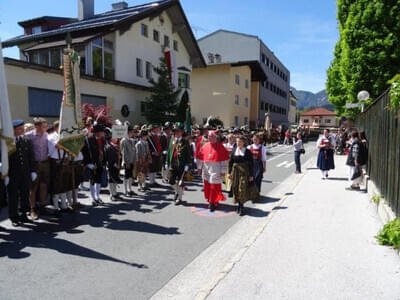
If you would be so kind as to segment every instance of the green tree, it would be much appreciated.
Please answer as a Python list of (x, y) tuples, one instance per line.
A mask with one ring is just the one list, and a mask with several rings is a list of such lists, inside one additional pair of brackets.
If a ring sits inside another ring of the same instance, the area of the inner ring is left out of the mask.
[(168, 121), (172, 123), (175, 119), (177, 111), (179, 90), (175, 88), (170, 79), (170, 71), (167, 65), (165, 57), (161, 57), (159, 66), (154, 68), (155, 73), (159, 76), (156, 82), (154, 79), (149, 80), (152, 86), (151, 89), (151, 96), (146, 99), (146, 108), (144, 115), (149, 123), (154, 123), (163, 124)]
[(369, 90), (371, 98), (375, 98), (385, 91), (388, 86), (387, 81), (395, 75), (400, 68), (400, 16), (400, 0), (337, 0), (337, 6), (338, 10), (337, 17), (339, 24), (339, 40), (335, 47), (334, 58), (327, 72), (328, 79), (326, 86), (329, 97), (339, 115), (355, 117), (359, 113), (359, 109), (348, 110), (344, 107), (346, 103), (357, 103), (357, 93), (361, 90)]

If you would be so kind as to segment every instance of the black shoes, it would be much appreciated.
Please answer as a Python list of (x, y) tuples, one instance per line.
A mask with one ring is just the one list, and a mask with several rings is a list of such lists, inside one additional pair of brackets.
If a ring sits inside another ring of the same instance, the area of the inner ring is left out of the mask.
[(216, 208), (216, 205), (214, 204), (209, 204), (209, 208), (210, 212), (214, 212)]
[(29, 218), (25, 215), (27, 214), (24, 214), (20, 216), (19, 219), (19, 223), (32, 223), (32, 221), (28, 219)]
[(21, 224), (19, 220), (11, 220), (11, 223), (13, 227), (19, 227)]
[(153, 183), (148, 185), (151, 187), (156, 188), (162, 187), (162, 185), (161, 185), (156, 182)]
[(134, 196), (138, 196), (138, 194), (133, 191), (130, 191), (126, 194), (131, 197)]
[(245, 215), (244, 214), (244, 205), (239, 203), (238, 206), (238, 214), (241, 216)]
[(114, 201), (119, 201), (123, 200), (118, 194), (117, 195), (111, 196), (111, 200)]

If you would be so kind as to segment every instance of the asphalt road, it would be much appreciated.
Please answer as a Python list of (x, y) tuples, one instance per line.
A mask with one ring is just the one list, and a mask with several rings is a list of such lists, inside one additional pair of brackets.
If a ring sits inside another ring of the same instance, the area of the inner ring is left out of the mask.
[[(0, 239), (0, 299), (147, 299), (166, 284), (169, 280), (229, 229), (240, 217), (236, 215), (231, 199), (221, 206), (216, 213), (209, 213), (201, 193), (201, 184), (193, 181), (184, 197), (187, 203), (177, 207), (173, 205), (173, 192), (167, 187), (154, 190), (146, 195), (117, 202), (109, 202), (107, 194), (102, 196), (106, 203), (103, 207), (91, 208), (88, 192), (81, 193), (81, 202), (89, 205), (74, 215), (63, 215), (60, 220), (50, 217), (45, 217), (39, 222), (16, 229), (12, 228), (8, 220), (1, 222)], [(266, 195), (294, 171), (293, 151), (291, 146), (280, 145), (269, 150), (267, 168), (261, 194)], [(248, 204), (247, 213), (254, 218), (266, 217), (267, 213)], [(305, 162), (315, 151), (315, 143), (308, 143), (306, 147), (306, 154), (301, 158)], [(264, 197), (261, 201), (278, 201)], [(6, 216), (4, 209), (1, 216)]]

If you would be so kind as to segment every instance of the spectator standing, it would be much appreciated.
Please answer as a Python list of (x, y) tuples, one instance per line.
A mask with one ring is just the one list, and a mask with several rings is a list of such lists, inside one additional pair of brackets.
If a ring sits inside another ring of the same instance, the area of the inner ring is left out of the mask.
[[(48, 186), (50, 178), (50, 166), (49, 161), (48, 140), (48, 136), (47, 131), (48, 125), (47, 121), (43, 118), (34, 118), (34, 123), (35, 129), (25, 134), (26, 138), (31, 142), (34, 155), (35, 163), (37, 167), (37, 178), (33, 181), (30, 193), (31, 218), (34, 220), (38, 219), (39, 214), (45, 213), (46, 199), (48, 190)], [(39, 198), (40, 206), (38, 211), (36, 208), (36, 197), (39, 189)]]
[(363, 181), (363, 176), (361, 166), (367, 163), (366, 162), (361, 149), (363, 146), (359, 139), (359, 134), (355, 130), (351, 135), (351, 144), (348, 155), (346, 163), (349, 167), (349, 180), (351, 183), (349, 190), (360, 190), (360, 185)]
[(282, 144), (286, 145), (289, 145), (290, 143), (290, 131), (288, 128), (285, 132), (284, 143)]
[(294, 157), (296, 168), (295, 174), (300, 174), (302, 173), (301, 168), (301, 154), (304, 153), (305, 153), (304, 147), (302, 139), (302, 135), (299, 131), (296, 136), (297, 138), (297, 142), (294, 137), (293, 139), (294, 153)]
[(123, 139), (122, 139), (120, 147), (121, 147), (121, 151), (123, 166), (125, 171), (124, 178), (124, 190), (125, 196), (131, 197), (137, 195), (132, 189), (132, 182), (133, 182), (136, 153), (135, 142), (133, 138), (135, 133), (134, 129), (130, 126), (128, 126), (128, 137)]

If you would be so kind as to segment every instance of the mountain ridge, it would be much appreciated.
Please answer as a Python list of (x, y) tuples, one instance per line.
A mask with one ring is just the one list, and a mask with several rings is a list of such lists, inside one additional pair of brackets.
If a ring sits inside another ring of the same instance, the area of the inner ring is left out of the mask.
[(320, 91), (316, 93), (308, 92), (310, 91), (298, 90), (292, 86), (291, 89), (294, 95), (297, 99), (297, 108), (302, 110), (310, 108), (323, 107), (333, 111), (334, 110), (334, 106), (329, 102), (329, 98), (327, 94), (325, 89)]

